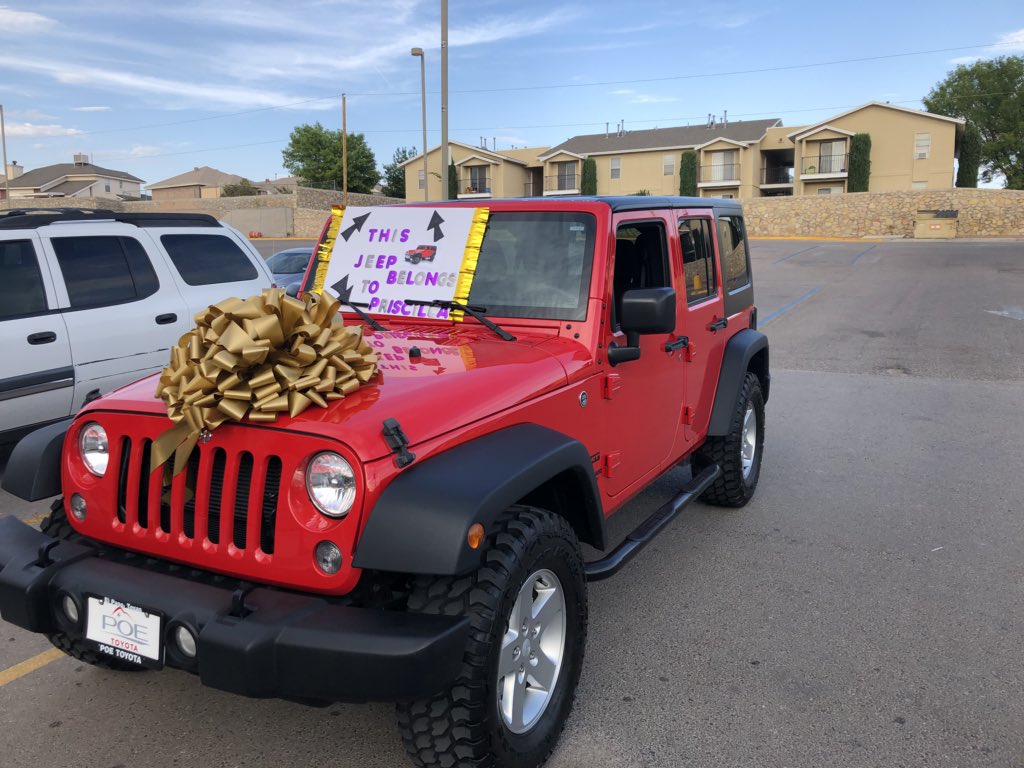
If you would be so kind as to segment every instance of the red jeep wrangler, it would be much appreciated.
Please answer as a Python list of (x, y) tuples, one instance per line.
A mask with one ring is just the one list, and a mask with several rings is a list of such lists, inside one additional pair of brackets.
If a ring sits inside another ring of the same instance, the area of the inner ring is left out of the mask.
[[(770, 378), (768, 340), (759, 332), (741, 206), (727, 200), (626, 197), (493, 201), (468, 304), (477, 310), (462, 322), (376, 314), (365, 338), (379, 354), (379, 374), (348, 397), (275, 423), (226, 423), (194, 447), (187, 469), (174, 476), (149, 469), (150, 446), (170, 424), (151, 377), (93, 402), (67, 422), (37, 431), (19, 443), (8, 464), (3, 487), (28, 501), (63, 494), (39, 532), (11, 517), (0, 520), (0, 611), (6, 621), (46, 636), (74, 658), (113, 669), (170, 666), (196, 673), (204, 685), (252, 697), (276, 697), (311, 702), (388, 700), (398, 702), (398, 722), (407, 751), (418, 766), (537, 766), (548, 757), (569, 714), (583, 659), (588, 617), (587, 581), (612, 576), (694, 498), (729, 507), (746, 505), (759, 481)], [(606, 541), (606, 518), (652, 482), (681, 463), (693, 469), (682, 491), (616, 546)], [(580, 542), (607, 553), (599, 560), (584, 562)], [(100, 623), (116, 641), (103, 645), (92, 640)], [(196, 493), (183, 492), (187, 475)]]

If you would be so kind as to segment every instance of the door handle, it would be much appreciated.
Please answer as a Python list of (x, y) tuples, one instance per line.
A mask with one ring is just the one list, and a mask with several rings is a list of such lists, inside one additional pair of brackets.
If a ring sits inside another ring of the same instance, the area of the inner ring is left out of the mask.
[(30, 345), (40, 345), (55, 342), (57, 338), (56, 332), (39, 332), (31, 334), (27, 337), (27, 340)]
[(666, 342), (665, 347), (665, 352), (672, 352), (687, 348), (689, 345), (689, 341), (688, 337), (684, 336), (670, 342)]
[(728, 319), (725, 317), (723, 317), (709, 324), (707, 327), (709, 331), (714, 332), (727, 328), (728, 324)]
[(157, 324), (169, 324), (174, 323), (177, 319), (177, 315), (174, 313), (167, 313), (156, 316), (155, 320)]

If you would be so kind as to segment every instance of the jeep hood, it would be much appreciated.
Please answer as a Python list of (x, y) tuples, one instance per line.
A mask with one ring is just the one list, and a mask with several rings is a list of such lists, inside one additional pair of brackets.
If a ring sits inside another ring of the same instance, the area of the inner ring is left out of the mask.
[[(350, 447), (365, 463), (390, 453), (381, 433), (383, 420), (395, 417), (413, 445), (522, 403), (566, 384), (566, 371), (557, 359), (537, 346), (551, 336), (524, 336), (514, 342), (505, 342), (479, 326), (440, 330), (379, 332), (365, 336), (379, 356), (379, 373), (355, 393), (322, 409), (314, 405), (293, 419), (282, 413), (276, 422), (261, 427), (299, 431), (341, 441)], [(91, 403), (86, 410), (111, 410), (147, 413), (166, 417), (164, 403), (154, 397), (159, 376), (153, 375), (118, 390)], [(226, 423), (217, 431), (244, 429), (247, 424)], [(410, 357), (413, 346), (421, 353)]]

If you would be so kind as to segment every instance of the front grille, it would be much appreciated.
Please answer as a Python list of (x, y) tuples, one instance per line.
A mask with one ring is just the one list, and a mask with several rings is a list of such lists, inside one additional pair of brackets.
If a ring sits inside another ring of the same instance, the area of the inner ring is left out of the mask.
[(172, 476), (173, 458), (150, 474), (149, 467), (153, 440), (146, 438), (134, 439), (123, 437), (118, 467), (117, 518), (120, 523), (163, 535), (172, 543), (183, 537), (186, 541), (205, 540), (215, 545), (230, 541), (236, 549), (243, 551), (258, 548), (264, 554), (273, 555), (276, 537), (277, 506), (281, 483), (282, 463), (279, 457), (271, 455), (257, 457), (250, 451), (229, 452), (223, 448), (197, 445), (190, 454), (186, 467), (176, 476)]

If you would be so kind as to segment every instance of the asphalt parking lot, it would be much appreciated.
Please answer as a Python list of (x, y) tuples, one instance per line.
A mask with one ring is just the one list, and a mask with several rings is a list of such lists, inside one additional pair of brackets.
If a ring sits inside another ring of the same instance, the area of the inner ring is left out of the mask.
[[(1024, 240), (934, 242), (753, 241), (756, 304), (771, 345), (773, 384), (767, 411), (767, 443), (759, 490), (747, 509), (726, 511), (697, 504), (615, 578), (590, 585), (592, 628), (576, 707), (550, 766), (683, 766), (809, 768), (928, 766), (1024, 766), (1024, 269)], [(0, 767), (96, 768), (336, 765), (366, 767), (407, 765), (388, 705), (336, 705), (320, 710), (278, 701), (251, 701), (203, 688), (185, 672), (122, 674), (100, 671), (50, 652), (45, 640), (0, 623)], [(613, 521), (621, 536), (681, 484), (680, 470), (665, 477)], [(25, 504), (0, 491), (0, 514), (38, 521), (47, 505)]]

